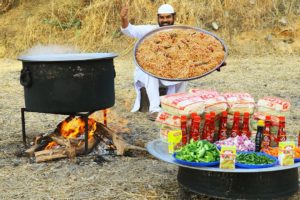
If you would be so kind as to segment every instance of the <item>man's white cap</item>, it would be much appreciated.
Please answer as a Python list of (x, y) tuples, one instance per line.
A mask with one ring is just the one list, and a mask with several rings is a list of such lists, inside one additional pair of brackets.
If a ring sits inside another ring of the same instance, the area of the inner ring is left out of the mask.
[(158, 14), (171, 14), (175, 13), (175, 12), (172, 6), (168, 4), (165, 4), (161, 5), (158, 9)]

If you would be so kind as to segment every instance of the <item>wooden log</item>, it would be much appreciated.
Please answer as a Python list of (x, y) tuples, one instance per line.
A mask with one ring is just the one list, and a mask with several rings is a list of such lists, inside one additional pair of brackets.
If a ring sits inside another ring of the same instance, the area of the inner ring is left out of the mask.
[[(88, 152), (91, 152), (93, 148), (94, 148), (97, 143), (98, 145), (99, 140), (94, 137), (92, 137), (88, 139)], [(85, 144), (83, 141), (80, 145), (74, 148), (76, 156), (77, 155), (81, 155), (85, 153)]]
[(63, 146), (70, 147), (71, 145), (69, 140), (64, 138), (63, 136), (56, 134), (54, 134), (50, 136), (52, 140), (59, 144), (59, 145)]
[[(46, 150), (38, 151), (34, 153), (36, 160), (37, 163), (42, 162), (44, 162), (67, 157), (71, 159), (75, 158), (77, 154), (78, 155), (81, 155), (85, 153), (85, 145), (83, 141), (79, 146), (75, 146), (68, 144), (68, 139), (63, 138), (63, 139), (59, 136), (51, 136), (58, 144), (63, 145), (62, 147), (55, 149), (50, 149)], [(93, 137), (88, 140), (88, 152), (90, 152), (98, 142), (98, 140)]]
[(58, 148), (56, 149), (52, 149), (39, 151), (34, 153), (35, 154), (35, 158), (37, 163), (53, 160), (61, 158), (66, 158), (67, 156), (67, 152), (65, 148)]
[[(85, 153), (85, 140), (75, 138), (71, 138), (65, 139), (63, 136), (55, 134), (51, 136), (52, 139), (60, 145), (63, 146), (65, 146), (68, 153), (69, 157), (73, 157), (77, 155), (80, 155)], [(88, 139), (88, 152), (90, 152), (99, 141), (96, 138), (92, 137)]]
[(94, 133), (100, 136), (98, 137), (105, 136), (111, 139), (117, 150), (117, 155), (124, 155), (125, 152), (131, 150), (148, 151), (144, 148), (140, 147), (129, 144), (114, 131), (100, 123), (97, 123), (97, 130), (100, 130)]
[(36, 150), (37, 148), (38, 150), (39, 146), (38, 144), (34, 144), (34, 145), (30, 147), (30, 148), (25, 151), (25, 152), (29, 157), (33, 157)]
[(35, 138), (35, 142), (33, 146), (32, 146), (24, 152), (30, 157), (34, 156), (34, 152), (42, 150), (48, 145), (48, 143), (52, 141), (52, 139), (50, 137), (46, 136), (45, 137), (41, 135), (40, 135)]

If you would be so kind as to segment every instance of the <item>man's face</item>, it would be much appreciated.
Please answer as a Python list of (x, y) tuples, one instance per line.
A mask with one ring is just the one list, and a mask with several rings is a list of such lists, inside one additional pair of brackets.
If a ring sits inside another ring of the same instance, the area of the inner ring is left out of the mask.
[(175, 19), (175, 14), (158, 14), (158, 23), (160, 27), (165, 26), (174, 25)]

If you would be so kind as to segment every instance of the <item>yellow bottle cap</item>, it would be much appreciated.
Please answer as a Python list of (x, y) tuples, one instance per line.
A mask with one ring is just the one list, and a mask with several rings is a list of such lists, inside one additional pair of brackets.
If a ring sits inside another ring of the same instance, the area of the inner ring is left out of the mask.
[(262, 120), (258, 120), (257, 126), (264, 126), (264, 121)]

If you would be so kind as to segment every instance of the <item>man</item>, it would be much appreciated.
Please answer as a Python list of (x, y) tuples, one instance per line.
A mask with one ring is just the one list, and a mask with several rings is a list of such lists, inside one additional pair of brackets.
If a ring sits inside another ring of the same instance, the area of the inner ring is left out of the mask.
[[(135, 112), (139, 110), (140, 106), (141, 93), (140, 88), (145, 87), (149, 100), (150, 104), (148, 118), (154, 121), (159, 111), (161, 110), (160, 105), (159, 86), (162, 85), (167, 87), (167, 94), (170, 94), (180, 92), (184, 92), (186, 87), (186, 82), (174, 82), (161, 80), (151, 76), (147, 74), (137, 67), (135, 69), (134, 78), (135, 88), (137, 95), (134, 106), (131, 112)], [(161, 5), (158, 9), (157, 15), (158, 25), (133, 25), (129, 23), (128, 18), (128, 4), (121, 8), (120, 18), (121, 16), (121, 31), (127, 36), (139, 39), (149, 32), (159, 27), (165, 26), (169, 26), (174, 24), (176, 14), (172, 6), (168, 4)]]

